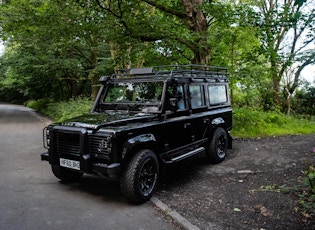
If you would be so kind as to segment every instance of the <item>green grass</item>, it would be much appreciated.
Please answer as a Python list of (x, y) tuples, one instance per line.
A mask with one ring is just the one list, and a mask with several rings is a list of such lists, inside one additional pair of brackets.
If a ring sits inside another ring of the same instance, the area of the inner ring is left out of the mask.
[(281, 135), (304, 134), (315, 134), (315, 117), (303, 118), (298, 118), (293, 116), (289, 116), (278, 112), (265, 112), (252, 108), (242, 108), (240, 109), (233, 109), (233, 128), (231, 134), (236, 137), (245, 138), (253, 137), (276, 136)]

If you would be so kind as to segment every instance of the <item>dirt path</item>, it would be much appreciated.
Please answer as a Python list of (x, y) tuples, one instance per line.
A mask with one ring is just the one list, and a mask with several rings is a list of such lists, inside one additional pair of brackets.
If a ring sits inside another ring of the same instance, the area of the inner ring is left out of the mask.
[(296, 135), (270, 138), (235, 140), (226, 160), (219, 165), (210, 165), (205, 162), (205, 157), (196, 158), (168, 170), (166, 179), (161, 184), (155, 196), (201, 229), (315, 229), (315, 217), (307, 218), (300, 213), (298, 195), (301, 191), (304, 177), (303, 172), (310, 164), (315, 165), (315, 154), (313, 149), (315, 145), (315, 135)]

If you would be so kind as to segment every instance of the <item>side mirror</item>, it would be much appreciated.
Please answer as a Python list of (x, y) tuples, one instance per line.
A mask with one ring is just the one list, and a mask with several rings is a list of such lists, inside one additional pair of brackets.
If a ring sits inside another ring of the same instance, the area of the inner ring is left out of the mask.
[(169, 102), (170, 108), (171, 111), (176, 112), (178, 109), (178, 99), (176, 98), (169, 98)]

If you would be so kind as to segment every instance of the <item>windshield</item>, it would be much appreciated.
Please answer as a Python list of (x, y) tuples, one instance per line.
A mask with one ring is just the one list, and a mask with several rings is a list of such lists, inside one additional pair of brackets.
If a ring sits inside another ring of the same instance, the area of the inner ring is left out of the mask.
[[(109, 85), (108, 93), (103, 99), (102, 103), (110, 105), (112, 107), (116, 105), (128, 105), (126, 106), (119, 106), (120, 110), (129, 110), (147, 112), (156, 112), (159, 110), (159, 106), (161, 101), (163, 90), (163, 82), (116, 82)], [(117, 106), (113, 108), (117, 110)]]
[(161, 99), (163, 88), (163, 82), (143, 82), (139, 83), (119, 83), (112, 85), (111, 86), (106, 97), (104, 102), (107, 103), (114, 103), (116, 102), (120, 103), (124, 102), (129, 103), (138, 102), (136, 103), (146, 102), (144, 103), (150, 102), (155, 103), (159, 103)]

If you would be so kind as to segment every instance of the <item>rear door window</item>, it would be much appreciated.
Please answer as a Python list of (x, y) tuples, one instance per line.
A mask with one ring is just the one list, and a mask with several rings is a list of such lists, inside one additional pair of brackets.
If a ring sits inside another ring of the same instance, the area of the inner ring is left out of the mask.
[(208, 91), (209, 95), (210, 105), (215, 105), (225, 103), (228, 101), (227, 92), (226, 86), (224, 85), (209, 85), (208, 87)]

